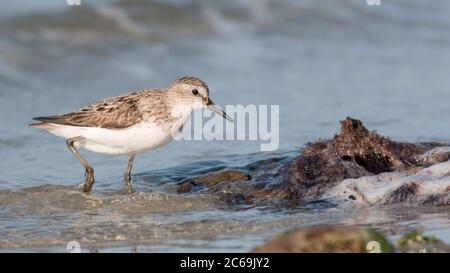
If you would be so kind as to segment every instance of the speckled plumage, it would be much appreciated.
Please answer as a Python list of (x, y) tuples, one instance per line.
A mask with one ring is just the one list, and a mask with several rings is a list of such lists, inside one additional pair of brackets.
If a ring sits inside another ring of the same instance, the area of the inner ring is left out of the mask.
[[(31, 124), (35, 127), (44, 123), (50, 123), (64, 125), (86, 127), (94, 127), (110, 129), (124, 129), (143, 121), (151, 121), (163, 126), (175, 122), (170, 114), (170, 110), (168, 106), (167, 99), (174, 99), (164, 92), (158, 89), (146, 89), (125, 95), (108, 98), (90, 105), (82, 108), (76, 111), (61, 115), (41, 117), (33, 118), (41, 123)], [(185, 84), (193, 86), (203, 87), (209, 96), (209, 88), (204, 82), (194, 77), (182, 77), (174, 82), (170, 87), (175, 87), (180, 84)], [(176, 97), (178, 92), (174, 92)]]
[(165, 104), (163, 91), (155, 89), (150, 89), (110, 98), (103, 100), (82, 108), (76, 111), (57, 116), (38, 117), (33, 119), (46, 123), (49, 123), (72, 126), (89, 127), (94, 127), (110, 129), (122, 129), (127, 128), (146, 119), (153, 121), (157, 123), (168, 122), (171, 120)]

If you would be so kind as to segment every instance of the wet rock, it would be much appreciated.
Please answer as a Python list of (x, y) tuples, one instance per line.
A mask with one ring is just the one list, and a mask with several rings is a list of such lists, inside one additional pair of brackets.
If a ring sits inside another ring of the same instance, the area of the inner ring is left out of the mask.
[(425, 162), (444, 160), (448, 157), (435, 157), (431, 160), (420, 159), (420, 155), (434, 148), (443, 145), (438, 143), (432, 143), (418, 144), (395, 142), (365, 128), (360, 120), (346, 118), (341, 124), (341, 132), (329, 141), (318, 141), (305, 148), (302, 153), (293, 159), (283, 171), (284, 175), (282, 186), (288, 199), (308, 201), (317, 198), (327, 189), (348, 178), (358, 178), (364, 176), (369, 176), (387, 172), (412, 170), (418, 172)]
[(389, 204), (400, 203), (408, 201), (410, 201), (417, 196), (420, 190), (420, 186), (419, 183), (416, 183), (412, 182), (414, 183), (405, 184), (401, 186), (395, 190), (391, 193), (390, 193), (385, 202), (385, 204)]
[(241, 193), (225, 192), (223, 192), (219, 194), (219, 197), (221, 197), (221, 200), (226, 201), (224, 202), (230, 205), (242, 205), (249, 204), (251, 203), (251, 199), (247, 196)]
[(182, 183), (184, 184), (180, 184), (177, 188), (177, 193), (185, 193), (190, 192), (195, 185), (196, 184), (190, 183)]
[(434, 206), (442, 206), (450, 204), (450, 161), (437, 164), (422, 169), (417, 168), (402, 172), (396, 172), (384, 173), (372, 176), (367, 176), (355, 179), (346, 179), (330, 189), (323, 195), (320, 198), (336, 204), (340, 204), (361, 203), (373, 205), (387, 205), (400, 204)]
[(247, 181), (251, 179), (250, 175), (242, 171), (238, 170), (225, 170), (221, 171), (210, 173), (185, 180), (180, 183), (177, 189), (177, 193), (186, 193), (192, 191), (194, 187), (206, 187), (204, 186), (210, 187), (217, 184), (221, 182), (228, 182)]
[(446, 146), (442, 147), (436, 147), (421, 155), (417, 156), (417, 161), (422, 165), (426, 166), (430, 166), (437, 163), (447, 161), (450, 159), (450, 147)]
[(309, 253), (338, 252), (353, 253), (376, 252), (394, 252), (392, 246), (384, 236), (376, 231), (369, 229), (345, 228), (338, 228), (327, 226), (319, 226), (299, 229), (284, 233), (270, 240), (262, 246), (254, 248), (251, 252), (262, 253)]
[(432, 194), (430, 195), (422, 201), (422, 205), (429, 206), (446, 206), (450, 205), (450, 193), (448, 192), (444, 192), (446, 193)]

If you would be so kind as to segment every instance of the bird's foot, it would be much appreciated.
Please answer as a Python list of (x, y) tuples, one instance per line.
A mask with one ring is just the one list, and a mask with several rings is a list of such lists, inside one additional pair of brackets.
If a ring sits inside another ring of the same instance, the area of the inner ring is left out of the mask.
[(86, 170), (85, 175), (85, 181), (82, 185), (82, 191), (86, 193), (89, 193), (92, 189), (94, 182), (94, 175), (93, 170)]
[(131, 194), (133, 193), (132, 186), (132, 181), (131, 176), (127, 176), (127, 175), (124, 177), (125, 189), (127, 193), (127, 194)]

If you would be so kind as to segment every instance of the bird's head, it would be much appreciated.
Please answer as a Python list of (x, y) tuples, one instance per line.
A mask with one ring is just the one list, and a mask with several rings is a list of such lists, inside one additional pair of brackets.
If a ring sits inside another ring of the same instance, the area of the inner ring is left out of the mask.
[(169, 86), (166, 92), (168, 100), (173, 107), (185, 107), (191, 111), (195, 109), (206, 108), (217, 113), (227, 120), (232, 121), (232, 118), (219, 106), (214, 103), (209, 97), (209, 89), (207, 85), (201, 80), (195, 77), (183, 77), (178, 79)]

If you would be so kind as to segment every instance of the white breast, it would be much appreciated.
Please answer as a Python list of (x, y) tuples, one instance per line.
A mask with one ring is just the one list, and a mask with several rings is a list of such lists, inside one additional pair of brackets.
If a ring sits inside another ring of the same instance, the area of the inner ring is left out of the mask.
[(110, 129), (90, 127), (81, 127), (52, 124), (53, 126), (47, 130), (51, 133), (64, 138), (78, 137), (79, 135), (85, 139), (76, 142), (75, 145), (94, 152), (109, 154), (135, 154), (160, 147), (170, 142), (172, 138), (170, 131), (162, 130), (164, 129), (154, 123), (141, 123), (125, 129)]

